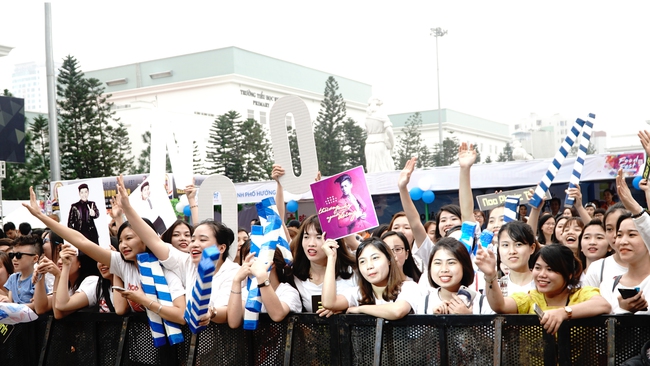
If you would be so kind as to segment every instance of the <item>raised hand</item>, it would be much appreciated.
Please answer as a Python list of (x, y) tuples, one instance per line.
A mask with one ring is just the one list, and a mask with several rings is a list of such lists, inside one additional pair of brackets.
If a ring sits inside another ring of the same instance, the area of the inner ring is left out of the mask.
[(459, 148), (458, 159), (460, 167), (463, 168), (471, 167), (476, 161), (477, 153), (475, 147), (471, 144), (468, 145), (466, 142), (462, 142)]
[(60, 254), (59, 254), (62, 261), (63, 265), (69, 266), (71, 263), (71, 259), (73, 256), (77, 257), (77, 253), (75, 249), (72, 245), (68, 244), (64, 244), (62, 247)]
[(42, 214), (41, 208), (36, 199), (36, 195), (35, 194), (32, 186), (31, 185), (29, 189), (30, 191), (30, 202), (29, 204), (23, 203), (22, 205), (28, 209), (28, 210), (33, 216), (38, 217), (39, 214)]
[[(336, 261), (337, 249), (339, 247), (338, 242), (332, 239), (326, 239), (322, 245), (322, 248), (329, 260), (330, 258)], [(323, 231), (323, 239), (325, 239), (326, 235), (325, 231), (324, 233)]]
[(194, 182), (194, 178), (192, 178), (192, 183), (186, 186), (184, 190), (185, 193), (188, 199), (188, 201), (196, 197), (196, 191), (197, 193), (196, 187)]
[(285, 173), (285, 169), (281, 166), (278, 164), (273, 164), (271, 176), (273, 180), (278, 181)]
[(646, 153), (646, 156), (650, 155), (650, 133), (646, 130), (642, 131), (639, 131), (638, 136), (643, 147)]
[(127, 208), (131, 208), (131, 204), (130, 203), (128, 194), (124, 185), (123, 175), (121, 175), (117, 177), (117, 188), (118, 194), (116, 197), (120, 207), (123, 209)]
[(417, 163), (417, 157), (412, 157), (411, 159), (406, 162), (405, 166), (401, 172), (398, 179), (398, 188), (401, 189), (406, 189), (407, 186), (410, 180), (411, 175), (413, 172)]
[(251, 266), (253, 262), (255, 259), (255, 254), (253, 253), (249, 253), (245, 258), (241, 266), (238, 271), (233, 278), (233, 282), (239, 283), (245, 279), (250, 275), (251, 275)]
[(493, 277), (496, 273), (496, 256), (492, 250), (486, 250), (481, 246), (479, 246), (475, 259), (475, 263), (479, 269), (483, 272), (486, 277)]

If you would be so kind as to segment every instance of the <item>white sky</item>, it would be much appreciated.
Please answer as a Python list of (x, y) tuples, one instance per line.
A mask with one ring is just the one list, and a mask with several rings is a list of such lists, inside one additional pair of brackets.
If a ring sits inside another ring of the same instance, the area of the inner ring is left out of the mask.
[[(443, 107), (512, 125), (533, 112), (544, 116), (559, 113), (571, 120), (596, 112), (595, 130), (607, 130), (609, 136), (649, 128), (645, 121), (650, 119), (650, 2), (638, 0), (621, 2), (589, 1), (425, 1), (271, 1), (165, 1), (94, 1), (52, 0), (54, 57), (58, 61), (69, 54), (75, 56), (85, 71), (230, 46), (234, 46), (371, 84), (374, 94), (382, 98), (388, 114), (437, 109), (435, 38), (430, 35), (430, 28), (439, 26), (450, 32), (439, 40), (441, 102)], [(16, 47), (7, 57), (0, 58), (0, 89), (10, 88), (13, 65), (22, 62), (45, 60), (43, 2), (23, 0), (3, 3), (0, 18), (0, 44)]]

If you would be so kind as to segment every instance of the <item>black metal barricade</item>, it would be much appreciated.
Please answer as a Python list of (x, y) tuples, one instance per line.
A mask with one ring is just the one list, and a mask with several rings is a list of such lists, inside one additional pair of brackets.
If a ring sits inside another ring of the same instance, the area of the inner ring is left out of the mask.
[(56, 321), (50, 316), (42, 316), (35, 322), (11, 326), (0, 344), (0, 365), (290, 365), (547, 365), (617, 365), (640, 352), (640, 348), (650, 337), (650, 316), (604, 316), (570, 321), (563, 325), (555, 337), (544, 332), (536, 316), (524, 315), (449, 316), (411, 315), (394, 322), (361, 315), (339, 315), (324, 319), (314, 314), (295, 314), (279, 323), (272, 322), (265, 314), (261, 314), (258, 330), (231, 329), (225, 324), (212, 324), (198, 335), (193, 335), (187, 326), (183, 327), (184, 343), (154, 348), (146, 316), (141, 314), (125, 317), (109, 314), (77, 313)]

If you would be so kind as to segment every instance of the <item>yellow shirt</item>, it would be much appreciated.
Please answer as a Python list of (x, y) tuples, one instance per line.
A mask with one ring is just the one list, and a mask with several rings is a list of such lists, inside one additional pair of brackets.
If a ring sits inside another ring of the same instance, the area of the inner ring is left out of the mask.
[[(562, 308), (562, 306), (548, 306), (544, 295), (536, 290), (531, 290), (527, 293), (513, 293), (510, 297), (514, 299), (517, 304), (518, 314), (535, 314), (533, 307), (535, 303), (544, 311), (552, 309)], [(569, 298), (569, 306), (584, 302), (595, 296), (600, 294), (599, 288), (589, 286), (585, 286), (572, 293)]]

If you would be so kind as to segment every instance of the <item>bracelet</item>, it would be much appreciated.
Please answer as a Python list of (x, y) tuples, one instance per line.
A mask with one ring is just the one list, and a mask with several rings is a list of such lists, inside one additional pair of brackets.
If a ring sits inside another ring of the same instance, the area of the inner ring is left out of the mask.
[(155, 311), (157, 312), (155, 313), (159, 315), (161, 310), (163, 306), (162, 304), (159, 304), (159, 307), (157, 311)]
[(155, 300), (151, 300), (151, 302), (145, 307), (148, 309), (150, 309), (151, 305), (154, 301)]
[(52, 294), (56, 294), (58, 292), (56, 291), (52, 291)]
[(642, 209), (641, 212), (640, 212), (636, 214), (631, 215), (631, 218), (634, 219), (641, 217), (646, 211)]
[(489, 288), (492, 289), (492, 283), (497, 279), (497, 275), (495, 275), (490, 279), (488, 279), (488, 278), (484, 276), (484, 281), (485, 279), (486, 284), (488, 284)]
[(198, 208), (198, 205), (194, 204), (196, 205), (190, 205), (190, 208)]
[(231, 293), (234, 294), (240, 294), (243, 292), (240, 291), (238, 292), (231, 290)]
[(213, 320), (216, 316), (218, 312), (215, 308), (212, 308), (212, 312), (213, 310), (214, 312), (210, 318), (210, 320)]

